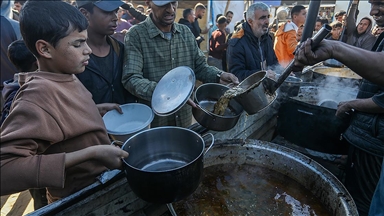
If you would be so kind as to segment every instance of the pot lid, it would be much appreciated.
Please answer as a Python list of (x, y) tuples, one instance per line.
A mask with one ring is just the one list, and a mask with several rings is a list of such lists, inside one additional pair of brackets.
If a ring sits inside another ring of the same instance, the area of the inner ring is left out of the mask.
[(185, 66), (181, 66), (171, 70), (164, 75), (161, 79), (156, 86), (152, 96), (151, 105), (153, 110), (156, 115), (161, 116), (167, 116), (172, 114), (179, 110), (189, 99), (193, 91), (196, 79), (194, 72), (191, 68)]

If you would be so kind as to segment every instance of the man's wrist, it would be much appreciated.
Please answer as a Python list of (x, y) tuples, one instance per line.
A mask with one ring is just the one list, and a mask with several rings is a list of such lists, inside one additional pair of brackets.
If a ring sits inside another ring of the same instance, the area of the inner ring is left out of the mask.
[(223, 72), (221, 71), (219, 71), (216, 75), (216, 82), (219, 83), (221, 78), (221, 76)]

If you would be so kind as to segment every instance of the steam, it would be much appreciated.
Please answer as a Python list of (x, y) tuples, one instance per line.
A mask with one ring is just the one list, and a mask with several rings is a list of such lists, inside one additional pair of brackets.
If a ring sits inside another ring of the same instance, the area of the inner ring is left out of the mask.
[(319, 102), (327, 100), (335, 101), (337, 104), (343, 101), (347, 101), (355, 99), (358, 91), (358, 80), (354, 79), (347, 78), (343, 78), (332, 76), (321, 76), (324, 77), (318, 84), (319, 87), (315, 99)]

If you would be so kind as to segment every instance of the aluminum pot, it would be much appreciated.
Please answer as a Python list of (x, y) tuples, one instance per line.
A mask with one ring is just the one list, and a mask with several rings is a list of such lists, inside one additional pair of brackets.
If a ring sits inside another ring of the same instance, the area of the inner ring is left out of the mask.
[[(217, 141), (213, 148), (205, 157), (205, 167), (224, 164), (246, 164), (264, 167), (278, 172), (285, 175), (299, 183), (321, 201), (322, 205), (330, 212), (330, 215), (341, 216), (354, 216), (358, 215), (357, 209), (352, 197), (340, 181), (329, 171), (314, 160), (292, 149), (277, 144), (256, 140), (245, 140), (245, 142), (241, 142), (238, 139), (234, 140), (229, 140)], [(224, 204), (234, 204), (229, 202)]]
[(199, 86), (196, 90), (194, 95), (195, 101), (199, 108), (194, 108), (192, 111), (194, 117), (199, 124), (206, 128), (210, 130), (217, 131), (225, 131), (230, 129), (234, 127), (237, 123), (243, 111), (242, 107), (237, 101), (233, 100), (230, 101), (228, 107), (225, 111), (224, 116), (217, 115), (212, 112), (215, 104), (219, 99), (229, 88), (225, 85), (213, 83), (209, 83)]
[(281, 93), (286, 94), (290, 97), (295, 96), (297, 96), (299, 92), (301, 84), (303, 81), (302, 79), (292, 76), (288, 76), (286, 80), (284, 82), (279, 88)]
[(255, 114), (264, 108), (269, 105), (270, 101), (267, 98), (266, 93), (264, 87), (261, 83), (266, 77), (267, 72), (265, 71), (259, 71), (249, 76), (241, 82), (238, 86), (245, 90), (245, 92), (239, 95), (234, 98), (238, 103), (240, 103), (244, 110), (250, 115)]
[(206, 134), (212, 136), (212, 142), (208, 149), (204, 152), (205, 144), (204, 139), (194, 131), (184, 128), (168, 126), (170, 127), (161, 127), (149, 129), (141, 132), (133, 136), (126, 141), (122, 148), (130, 154), (127, 158), (123, 159), (127, 180), (133, 192), (140, 198), (148, 202), (154, 203), (165, 204), (178, 201), (190, 195), (196, 190), (202, 179), (204, 154), (209, 151), (214, 142), (214, 138), (212, 134)]

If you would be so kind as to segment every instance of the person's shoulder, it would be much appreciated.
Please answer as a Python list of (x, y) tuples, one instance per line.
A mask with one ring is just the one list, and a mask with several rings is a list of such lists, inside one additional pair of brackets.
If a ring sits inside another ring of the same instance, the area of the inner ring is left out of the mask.
[(245, 37), (245, 32), (243, 28), (240, 28), (239, 30), (233, 33), (231, 38), (230, 39), (228, 43), (229, 46), (234, 46), (238, 43), (239, 43), (240, 40), (241, 42), (244, 37), (245, 39), (244, 35)]

